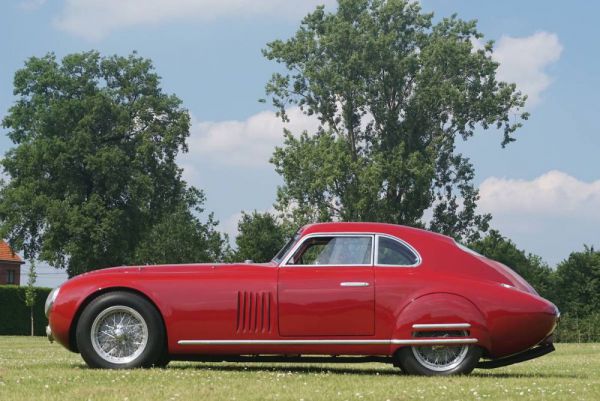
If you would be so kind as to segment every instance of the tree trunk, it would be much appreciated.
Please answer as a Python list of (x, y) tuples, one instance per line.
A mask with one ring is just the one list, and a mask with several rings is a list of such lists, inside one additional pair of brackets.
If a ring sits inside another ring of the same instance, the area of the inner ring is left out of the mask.
[(30, 319), (31, 327), (30, 325), (31, 331), (31, 336), (34, 336), (34, 313), (33, 306), (31, 306), (30, 309)]

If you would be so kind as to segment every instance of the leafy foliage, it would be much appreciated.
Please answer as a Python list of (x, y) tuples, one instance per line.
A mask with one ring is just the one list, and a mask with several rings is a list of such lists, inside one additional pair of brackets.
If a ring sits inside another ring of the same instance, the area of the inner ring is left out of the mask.
[(593, 247), (586, 247), (582, 252), (574, 252), (565, 260), (558, 264), (555, 275), (555, 287), (554, 294), (555, 302), (561, 311), (572, 316), (583, 317), (598, 313), (600, 309), (600, 252), (596, 251)]
[(263, 213), (254, 211), (250, 214), (244, 212), (238, 224), (238, 235), (236, 239), (237, 250), (234, 257), (237, 261), (247, 260), (251, 260), (255, 262), (269, 262), (285, 244), (288, 231), (273, 215), (267, 212)]
[(265, 89), (283, 120), (287, 120), (286, 108), (295, 104), (308, 115), (314, 115), (320, 123), (317, 133), (305, 132), (298, 136), (286, 131), (284, 146), (275, 151), (271, 161), (286, 183), (278, 191), (278, 209), (298, 225), (308, 222), (334, 220), (363, 221), (380, 221), (424, 227), (423, 214), (429, 208), (434, 209), (430, 229), (462, 239), (474, 240), (487, 229), (490, 215), (477, 215), (475, 210), (478, 192), (473, 183), (474, 171), (469, 159), (455, 151), (456, 138), (469, 139), (478, 127), (486, 129), (492, 126), (503, 130), (502, 147), (515, 139), (513, 134), (522, 124), (511, 119), (512, 111), (524, 106), (525, 98), (513, 85), (496, 80), (497, 63), (491, 59), (492, 42), (477, 50), (473, 45), (473, 40), (482, 38), (474, 21), (464, 21), (452, 16), (436, 24), (432, 22), (433, 15), (422, 13), (419, 4), (400, 0), (340, 0), (337, 12), (327, 14), (321, 6), (304, 19), (299, 29), (291, 39), (271, 41), (263, 52), (266, 57), (283, 65), (288, 72), (274, 74)]
[(489, 258), (500, 262), (513, 269), (535, 288), (543, 297), (549, 298), (553, 298), (552, 271), (549, 267), (539, 256), (531, 254), (527, 254), (516, 246), (511, 240), (503, 236), (496, 230), (490, 230), (488, 234), (483, 239), (470, 243), (469, 247), (481, 254)]
[(33, 336), (35, 331), (34, 306), (36, 301), (37, 293), (35, 287), (34, 288), (37, 278), (36, 268), (35, 265), (35, 261), (31, 260), (29, 265), (27, 285), (25, 289), (25, 304), (30, 310), (30, 335)]
[[(197, 246), (220, 246), (214, 239), (213, 222), (204, 227), (192, 211), (199, 208), (204, 198), (199, 190), (187, 188), (175, 160), (178, 153), (187, 150), (186, 139), (189, 134), (190, 118), (177, 96), (165, 94), (159, 86), (160, 80), (150, 61), (133, 54), (128, 57), (103, 57), (93, 52), (67, 55), (59, 63), (53, 54), (27, 60), (25, 67), (16, 72), (14, 82), (16, 101), (3, 121), (3, 126), (9, 129), (8, 135), (15, 145), (0, 162), (10, 180), (0, 188), (0, 235), (8, 239), (14, 249), (23, 250), (26, 259), (40, 258), (55, 267), (66, 268), (70, 276), (96, 268), (154, 260), (148, 248), (164, 248), (157, 224), (164, 224), (174, 214), (184, 224), (191, 237), (186, 244), (198, 240)], [(174, 258), (185, 259), (192, 255), (186, 254)], [(219, 254), (219, 250), (213, 249), (206, 253)]]
[(193, 188), (188, 191), (188, 203), (177, 206), (175, 210), (165, 214), (163, 218), (154, 225), (148, 234), (137, 247), (135, 257), (137, 263), (147, 264), (205, 262), (212, 262), (222, 260), (227, 257), (229, 251), (228, 238), (220, 234), (216, 229), (218, 222), (214, 220), (212, 213), (208, 216), (207, 222), (203, 223), (196, 218), (193, 212), (199, 214), (204, 211), (198, 205), (204, 202), (204, 194)]

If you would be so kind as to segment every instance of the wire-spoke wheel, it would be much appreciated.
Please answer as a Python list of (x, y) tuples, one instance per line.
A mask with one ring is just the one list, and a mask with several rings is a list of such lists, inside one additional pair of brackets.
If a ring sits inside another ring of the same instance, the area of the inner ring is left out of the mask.
[[(406, 372), (410, 374), (427, 375), (437, 375), (466, 374), (471, 372), (475, 367), (481, 355), (481, 349), (474, 345), (461, 344), (459, 345), (425, 345), (405, 347), (398, 351), (396, 357), (398, 365)], [(445, 332), (423, 332), (417, 334), (417, 337), (433, 337), (440, 338), (460, 336), (467, 336), (466, 332), (453, 333)]]
[(145, 299), (137, 295), (125, 292), (112, 292), (100, 296), (92, 301), (84, 310), (77, 326), (77, 344), (83, 358), (90, 367), (109, 368), (117, 369), (122, 368), (147, 367), (154, 365), (161, 357), (166, 355), (164, 330), (161, 317), (156, 308)]
[(92, 325), (90, 333), (93, 347), (99, 356), (109, 362), (117, 364), (124, 364), (129, 363), (137, 358), (144, 350), (148, 341), (148, 328), (146, 322), (138, 312), (127, 306), (118, 305), (107, 308), (97, 315)]
[(441, 372), (453, 369), (463, 362), (467, 355), (469, 347), (468, 345), (456, 346), (419, 346), (411, 347), (413, 353), (418, 362), (429, 369)]

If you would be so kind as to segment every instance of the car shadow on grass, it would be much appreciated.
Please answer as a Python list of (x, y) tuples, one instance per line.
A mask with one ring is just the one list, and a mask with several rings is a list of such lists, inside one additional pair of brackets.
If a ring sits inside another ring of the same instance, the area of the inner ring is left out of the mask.
[(259, 366), (246, 365), (228, 365), (197, 363), (184, 365), (170, 364), (166, 369), (178, 369), (185, 370), (190, 369), (199, 370), (222, 371), (257, 372), (280, 372), (285, 373), (289, 372), (296, 373), (316, 373), (346, 375), (382, 375), (393, 376), (402, 375), (402, 372), (398, 369), (383, 368), (379, 369), (375, 368), (362, 368), (330, 367), (293, 365), (263, 364)]
[(471, 372), (471, 376), (485, 378), (492, 378), (496, 379), (501, 378), (511, 379), (520, 378), (528, 378), (526, 379), (539, 378), (544, 379), (551, 378), (562, 379), (560, 378), (575, 379), (586, 379), (589, 377), (586, 375), (577, 374), (559, 373), (552, 372), (550, 373), (523, 373), (495, 372), (490, 371), (484, 374), (482, 371), (476, 371), (472, 373)]
[[(403, 376), (410, 377), (397, 368), (363, 368), (359, 367), (355, 368), (329, 366), (325, 367), (319, 366), (286, 365), (270, 364), (263, 364), (259, 366), (254, 366), (246, 364), (234, 365), (224, 365), (212, 363), (197, 363), (181, 365), (175, 363), (168, 366), (167, 369), (172, 369), (189, 370), (187, 369), (214, 371), (241, 372), (274, 372), (289, 373), (287, 372), (312, 374), (316, 373), (340, 375), (358, 375), (381, 376)], [(483, 371), (474, 371), (469, 377), (474, 377), (494, 379), (512, 379), (519, 378), (530, 379), (534, 378), (545, 379), (558, 379), (562, 378), (581, 379), (586, 379), (588, 376), (563, 373), (518, 373)]]

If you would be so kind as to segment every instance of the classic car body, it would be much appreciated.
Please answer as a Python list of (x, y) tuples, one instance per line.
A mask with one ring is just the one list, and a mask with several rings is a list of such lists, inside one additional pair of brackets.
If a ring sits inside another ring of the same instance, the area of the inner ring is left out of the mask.
[(198, 264), (122, 267), (98, 270), (75, 277), (50, 294), (47, 304), (49, 335), (71, 351), (80, 352), (88, 364), (95, 367), (122, 368), (167, 364), (171, 359), (233, 358), (244, 355), (298, 356), (302, 355), (365, 356), (387, 358), (409, 373), (424, 374), (468, 373), (475, 367), (494, 367), (529, 359), (553, 350), (551, 335), (559, 318), (558, 309), (550, 302), (540, 297), (528, 283), (506, 266), (470, 251), (448, 237), (423, 230), (381, 223), (320, 223), (303, 227), (269, 264)]

